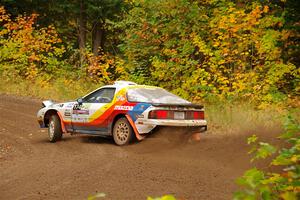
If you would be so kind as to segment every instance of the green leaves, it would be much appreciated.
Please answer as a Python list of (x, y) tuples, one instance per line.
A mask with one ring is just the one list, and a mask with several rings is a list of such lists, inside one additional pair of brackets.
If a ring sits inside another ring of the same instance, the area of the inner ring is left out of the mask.
[(265, 171), (254, 168), (246, 171), (242, 177), (237, 180), (237, 183), (245, 189), (234, 194), (234, 199), (238, 200), (241, 199), (275, 199), (294, 200), (300, 198), (300, 132), (300, 123), (290, 115), (286, 118), (285, 127), (286, 132), (279, 137), (285, 141), (286, 147), (276, 147), (268, 143), (263, 142), (259, 142), (257, 136), (253, 135), (249, 137), (247, 143), (253, 145), (252, 149), (250, 153), (254, 154), (252, 160), (265, 158), (276, 153), (276, 157), (271, 161), (270, 165), (277, 166), (281, 166), (279, 173), (273, 173), (269, 171)]
[(256, 151), (256, 154), (254, 158), (256, 159), (261, 158), (263, 159), (275, 153), (276, 152), (276, 148), (273, 146), (267, 143), (261, 142), (259, 142), (259, 145)]
[(258, 138), (256, 135), (253, 135), (247, 139), (247, 144), (250, 145), (250, 144), (253, 145), (250, 151), (249, 150), (249, 154), (254, 154), (253, 158), (250, 160), (253, 161), (257, 159), (263, 159), (269, 156), (270, 156), (275, 153), (277, 149), (273, 146), (267, 143), (261, 142), (257, 142)]
[(255, 168), (254, 168), (245, 172), (242, 178), (239, 178), (237, 181), (237, 183), (241, 185), (250, 187), (251, 188), (255, 188), (261, 184), (261, 182), (264, 178), (264, 173), (259, 170)]

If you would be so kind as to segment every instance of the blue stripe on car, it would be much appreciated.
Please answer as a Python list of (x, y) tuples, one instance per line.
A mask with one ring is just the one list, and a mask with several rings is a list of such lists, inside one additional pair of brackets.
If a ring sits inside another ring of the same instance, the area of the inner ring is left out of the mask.
[(139, 103), (135, 105), (133, 109), (134, 110), (129, 111), (128, 113), (131, 118), (134, 122), (137, 120), (137, 115), (141, 115), (145, 110), (151, 106), (151, 104), (145, 103)]

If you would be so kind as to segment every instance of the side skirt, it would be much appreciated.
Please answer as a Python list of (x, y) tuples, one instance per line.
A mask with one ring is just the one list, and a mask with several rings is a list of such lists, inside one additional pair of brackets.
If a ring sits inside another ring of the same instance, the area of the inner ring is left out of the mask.
[(74, 129), (73, 134), (86, 134), (93, 135), (106, 136), (110, 136), (110, 133), (109, 135), (108, 130), (106, 131), (101, 131), (103, 130), (100, 131), (96, 130), (98, 131), (84, 130), (75, 130)]

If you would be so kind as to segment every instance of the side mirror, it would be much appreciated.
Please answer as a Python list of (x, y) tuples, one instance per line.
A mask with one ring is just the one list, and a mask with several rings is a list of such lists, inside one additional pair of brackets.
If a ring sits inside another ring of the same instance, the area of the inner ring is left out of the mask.
[(83, 103), (83, 100), (84, 99), (81, 98), (77, 99), (77, 102), (80, 107)]

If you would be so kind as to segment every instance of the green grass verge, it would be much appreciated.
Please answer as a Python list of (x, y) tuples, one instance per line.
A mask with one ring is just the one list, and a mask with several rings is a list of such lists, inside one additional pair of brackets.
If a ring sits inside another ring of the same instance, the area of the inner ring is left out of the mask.
[(27, 96), (44, 99), (51, 99), (59, 101), (62, 101), (75, 99), (101, 86), (89, 81), (82, 79), (76, 80), (72, 80), (61, 77), (51, 81), (46, 81), (41, 78), (37, 78), (37, 79), (33, 81), (29, 80), (25, 80), (18, 77), (16, 77), (12, 80), (11, 78), (1, 76), (1, 80), (0, 89), (0, 93), (10, 94), (14, 94), (20, 96)]

